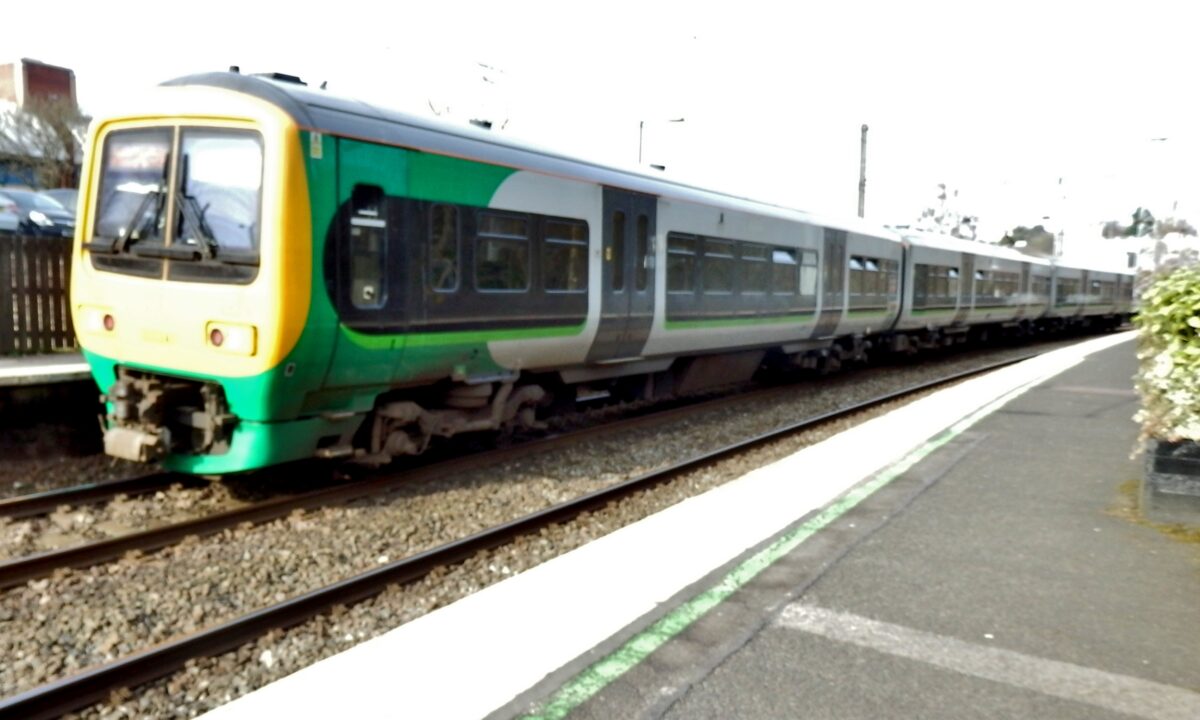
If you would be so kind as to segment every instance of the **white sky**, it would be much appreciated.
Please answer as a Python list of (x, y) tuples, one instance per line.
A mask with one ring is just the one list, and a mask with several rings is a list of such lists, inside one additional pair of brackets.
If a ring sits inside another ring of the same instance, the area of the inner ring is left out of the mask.
[[(959, 210), (981, 216), (981, 235), (993, 239), (1016, 224), (1066, 225), (1068, 243), (1088, 233), (1087, 223), (1127, 218), (1139, 204), (1164, 217), (1176, 201), (1181, 215), (1200, 225), (1200, 115), (1197, 111), (1196, 13), (1183, 2), (1069, 2), (1008, 0), (987, 5), (958, 1), (721, 3), (609, 0), (597, 2), (355, 2), (317, 5), (216, 1), (182, 5), (116, 0), (108, 3), (60, 1), (52, 33), (7, 33), (0, 46), (3, 58), (29, 57), (74, 69), (80, 103), (91, 115), (118, 112), (122, 98), (171, 77), (239, 65), (243, 72), (280, 71), (412, 112), (429, 114), (431, 104), (454, 122), (481, 116), (508, 123), (503, 132), (556, 149), (616, 164), (636, 165), (639, 121), (645, 121), (642, 156), (678, 179), (812, 211), (851, 216), (856, 212), (860, 124), (869, 124), (867, 218), (907, 224), (935, 201), (937, 182), (959, 189)], [(4, 10), (6, 27), (46, 28), (45, 8), (24, 2)]]

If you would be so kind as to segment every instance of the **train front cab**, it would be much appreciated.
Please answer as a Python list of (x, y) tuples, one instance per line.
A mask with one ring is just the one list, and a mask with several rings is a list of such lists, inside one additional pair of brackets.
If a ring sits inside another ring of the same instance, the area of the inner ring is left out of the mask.
[(309, 310), (312, 280), (311, 222), (300, 131), (289, 117), (273, 105), (239, 93), (210, 88), (158, 88), (145, 103), (153, 110), (98, 122), (92, 128), (81, 179), (82, 204), (73, 254), (72, 313), (82, 347), (107, 404), (105, 447), (111, 455), (141, 461), (164, 459), (172, 469), (217, 474), (279, 462), (281, 419), (292, 415), (310, 379), (324, 371), (328, 359), (300, 357), (298, 346)]

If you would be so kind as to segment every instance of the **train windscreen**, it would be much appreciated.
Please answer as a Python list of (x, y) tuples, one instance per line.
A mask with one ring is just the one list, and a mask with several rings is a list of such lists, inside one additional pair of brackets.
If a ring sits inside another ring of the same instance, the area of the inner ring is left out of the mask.
[(86, 244), (97, 268), (148, 276), (161, 276), (166, 266), (166, 279), (247, 282), (253, 278), (259, 250), (263, 163), (262, 137), (255, 131), (184, 126), (141, 128), (112, 131), (105, 140), (93, 238)]

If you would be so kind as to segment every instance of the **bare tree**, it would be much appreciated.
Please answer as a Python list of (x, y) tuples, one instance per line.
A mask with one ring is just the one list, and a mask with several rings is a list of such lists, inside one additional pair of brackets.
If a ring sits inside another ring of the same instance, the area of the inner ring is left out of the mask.
[(1189, 236), (1197, 236), (1197, 230), (1184, 218), (1171, 217), (1156, 219), (1146, 208), (1138, 207), (1131, 215), (1131, 221), (1129, 225), (1125, 225), (1117, 221), (1107, 221), (1102, 228), (1102, 236), (1109, 239), (1120, 237), (1143, 237), (1148, 235), (1158, 239), (1174, 234)]
[(1055, 236), (1040, 224), (1032, 227), (1019, 226), (1012, 229), (998, 242), (999, 246), (1012, 247), (1027, 254), (1042, 257), (1054, 257)]
[(959, 209), (958, 190), (950, 188), (944, 183), (937, 184), (936, 204), (923, 210), (915, 225), (918, 229), (935, 232), (969, 240), (977, 240), (978, 217), (964, 214)]
[(0, 155), (13, 165), (31, 170), (39, 186), (46, 187), (70, 186), (76, 184), (76, 166), (81, 157), (82, 141), (88, 120), (73, 102), (65, 98), (31, 98), (22, 106), (0, 115)]

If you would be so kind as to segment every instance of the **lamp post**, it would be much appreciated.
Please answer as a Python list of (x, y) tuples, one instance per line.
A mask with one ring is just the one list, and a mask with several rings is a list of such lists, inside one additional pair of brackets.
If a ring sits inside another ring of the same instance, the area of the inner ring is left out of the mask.
[[(639, 167), (642, 163), (643, 152), (643, 141), (645, 120), (639, 120), (639, 131), (638, 154), (638, 161)], [(685, 121), (685, 118), (676, 118), (674, 119), (668, 119), (663, 122), (669, 123), (681, 123)]]
[(858, 217), (864, 217), (865, 209), (866, 175), (866, 156), (868, 125), (864, 123), (861, 125), (860, 166), (860, 171), (858, 191)]

